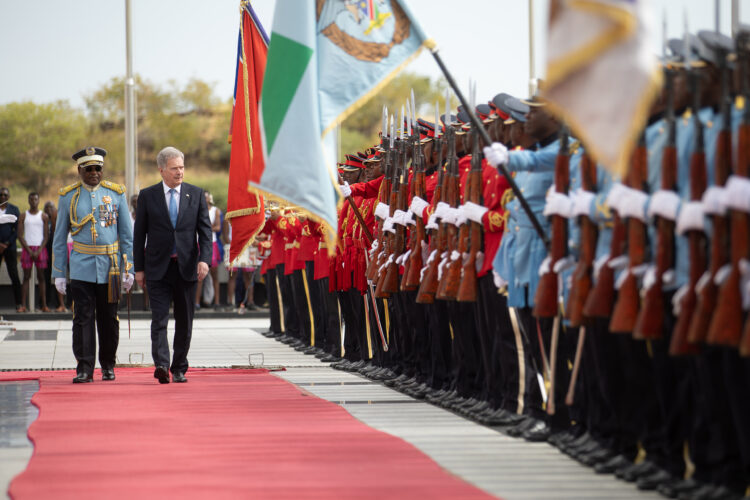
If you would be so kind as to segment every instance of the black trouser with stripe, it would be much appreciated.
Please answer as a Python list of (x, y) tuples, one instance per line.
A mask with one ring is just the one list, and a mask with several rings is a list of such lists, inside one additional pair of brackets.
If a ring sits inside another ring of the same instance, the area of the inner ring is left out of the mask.
[(270, 331), (276, 333), (281, 333), (285, 330), (282, 325), (282, 311), (279, 299), (280, 290), (277, 281), (278, 274), (276, 268), (269, 268), (265, 275), (265, 279), (270, 316)]
[(73, 352), (77, 362), (77, 373), (93, 374), (96, 356), (96, 340), (98, 335), (99, 345), (99, 361), (102, 369), (114, 369), (117, 349), (119, 341), (119, 320), (117, 314), (117, 303), (108, 303), (108, 284), (100, 284), (71, 279), (70, 292), (73, 300), (74, 310), (72, 333), (73, 339)]

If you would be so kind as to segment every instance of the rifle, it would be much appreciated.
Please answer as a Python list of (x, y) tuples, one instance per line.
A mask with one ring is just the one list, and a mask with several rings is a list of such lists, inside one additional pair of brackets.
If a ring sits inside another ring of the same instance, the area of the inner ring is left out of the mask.
[[(456, 300), (462, 302), (475, 302), (477, 298), (477, 254), (483, 250), (483, 228), (480, 223), (468, 220), (461, 227), (466, 227), (469, 234), (468, 256), (464, 257)], [(482, 175), (482, 156), (480, 150), (480, 142), (479, 133), (474, 133), (473, 139), (471, 165), (466, 182), (464, 194), (464, 203), (471, 202), (478, 205), (482, 205), (482, 192), (483, 188)]]
[[(409, 257), (404, 265), (405, 269), (401, 285), (402, 291), (414, 291), (419, 287), (422, 267), (422, 243), (426, 238), (425, 223), (421, 216), (415, 216), (415, 226), (411, 231), (410, 250)], [(415, 106), (414, 97), (412, 92), (412, 115), (413, 123), (411, 140), (413, 173), (412, 190), (412, 197), (417, 196), (424, 199), (426, 195), (424, 157), (415, 115)]]
[[(707, 341), (712, 319), (718, 308), (718, 287), (715, 281), (716, 274), (729, 260), (729, 220), (726, 215), (712, 214), (712, 231), (709, 268), (695, 288), (698, 296), (697, 306), (694, 312), (688, 333), (688, 341), (692, 343), (700, 343)], [(729, 75), (725, 57), (720, 57), (721, 85), (721, 102), (722, 128), (717, 138), (714, 172), (714, 185), (719, 186), (724, 186), (731, 172), (731, 99), (729, 93)], [(729, 343), (727, 339), (719, 339), (715, 336), (711, 338), (711, 343)], [(734, 344), (738, 345), (739, 337)]]
[[(743, 327), (743, 305), (741, 289), (742, 277), (740, 262), (750, 256), (750, 244), (748, 232), (750, 228), (750, 214), (730, 208), (729, 216), (730, 224), (730, 244), (731, 270), (726, 280), (721, 286), (718, 303), (709, 328), (707, 342), (711, 344), (717, 344), (740, 348), (740, 353), (744, 356), (750, 355), (750, 321)], [(736, 175), (745, 178), (750, 176), (750, 112), (746, 101), (742, 122), (738, 131)], [(750, 56), (750, 33), (743, 31), (737, 37), (738, 55), (740, 59), (742, 94), (745, 98), (750, 97), (748, 86), (748, 56)], [(723, 102), (723, 112), (730, 106)]]
[[(456, 253), (462, 256), (466, 249), (466, 241), (468, 237), (468, 226), (464, 223), (459, 230), (453, 223), (440, 223), (446, 226), (445, 234), (447, 242), (442, 274), (435, 297), (441, 300), (455, 300), (460, 282), (460, 277), (462, 258), (454, 258)], [(458, 168), (458, 161), (455, 150), (455, 139), (452, 150), (449, 149), (449, 154), (447, 168), (448, 179), (447, 194), (447, 203), (452, 209), (456, 209), (460, 203), (460, 182)]]
[[(388, 294), (399, 292), (399, 265), (395, 260), (403, 254), (405, 245), (405, 227), (399, 224), (394, 227), (396, 233), (392, 235), (392, 244), (381, 291)], [(397, 144), (397, 161), (396, 165), (397, 177), (394, 187), (394, 192), (391, 196), (391, 202), (393, 203), (391, 217), (398, 210), (403, 211), (406, 209), (408, 184), (404, 179), (406, 170), (407, 152), (405, 136), (406, 136), (402, 128), (401, 138)]]
[[(534, 299), (535, 304), (533, 312), (534, 316), (541, 318), (557, 317), (559, 310), (558, 274), (554, 270), (555, 264), (567, 255), (567, 219), (559, 215), (552, 215), (552, 232), (550, 249), (549, 253), (550, 267), (540, 278)], [(554, 173), (555, 187), (556, 192), (566, 194), (568, 193), (570, 176), (569, 167), (568, 131), (564, 125), (560, 132), (560, 148), (557, 155)]]
[[(596, 224), (587, 215), (579, 216), (580, 233), (580, 244), (581, 252), (579, 260), (572, 274), (572, 284), (568, 300), (566, 315), (572, 327), (582, 326), (584, 317), (584, 306), (592, 287), (592, 275), (595, 256), (598, 231)], [(581, 159), (581, 174), (583, 191), (596, 192), (597, 176), (597, 168), (595, 163), (585, 151)]]
[[(599, 270), (593, 290), (589, 293), (584, 306), (583, 313), (585, 317), (596, 318), (609, 318), (611, 314), (614, 302), (615, 293), (614, 286), (614, 270), (610, 263), (615, 259), (619, 258), (623, 253), (626, 231), (624, 220), (620, 218), (619, 214), (615, 211), (613, 217), (613, 227), (610, 245), (609, 255), (606, 261)], [(639, 144), (633, 154), (634, 156), (645, 152), (645, 145)]]
[[(707, 267), (707, 241), (705, 233), (699, 230), (690, 230), (688, 234), (689, 262), (689, 274), (685, 292), (680, 301), (679, 313), (672, 334), (669, 352), (671, 356), (676, 356), (697, 354), (699, 350), (697, 345), (689, 343), (688, 334), (693, 313), (695, 309), (697, 300), (695, 289), (697, 284)], [(699, 83), (699, 75), (694, 71), (690, 71), (690, 90), (693, 96), (693, 115), (695, 130), (695, 147), (690, 158), (690, 202), (699, 203), (707, 185), (707, 175), (704, 146), (704, 129), (698, 113), (701, 107)]]
[[(663, 337), (664, 308), (663, 274), (674, 267), (675, 257), (675, 221), (656, 215), (657, 238), (655, 252), (655, 275), (652, 285), (646, 289), (642, 306), (637, 318), (633, 331), (634, 339), (658, 339)], [(673, 70), (665, 69), (666, 77), (667, 107), (666, 111), (667, 141), (663, 151), (661, 170), (661, 189), (673, 191), (676, 186), (677, 167), (676, 144), (676, 126), (674, 113)]]
[[(438, 229), (431, 229), (430, 234), (430, 244), (429, 249), (432, 260), (427, 263), (423, 273), (416, 300), (417, 303), (433, 303), (438, 286), (438, 268), (442, 254), (446, 248), (445, 228), (443, 224), (439, 224)], [(443, 185), (445, 177), (445, 169), (443, 165), (443, 141), (439, 136), (439, 123), (436, 119), (436, 132), (434, 142), (434, 146), (438, 151), (438, 181), (436, 189), (433, 195), (432, 205), (433, 211), (439, 202), (446, 202)], [(444, 128), (446, 137), (448, 137), (450, 125)], [(446, 113), (445, 117), (446, 123), (450, 123), (450, 115)], [(448, 144), (450, 144), (451, 139), (448, 139)]]
[[(627, 221), (627, 242), (629, 270), (619, 290), (609, 326), (610, 332), (618, 332), (629, 333), (633, 331), (640, 308), (640, 291), (638, 287), (638, 278), (633, 270), (646, 262), (646, 251), (648, 243), (646, 223), (634, 217), (629, 217)], [(647, 150), (645, 142), (645, 132), (639, 138), (639, 147), (634, 151), (626, 183), (630, 188), (644, 190), (647, 178)]]
[[(388, 125), (387, 108), (383, 108), (383, 124), (381, 136), (381, 145), (383, 161), (383, 168), (384, 178), (379, 192), (378, 203), (385, 203), (388, 201), (391, 183), (389, 173), (389, 154)], [(366, 274), (367, 281), (374, 281), (378, 276), (379, 265), (383, 265), (380, 260), (385, 248), (385, 236), (383, 230), (383, 224), (384, 220), (378, 217), (376, 241), (378, 241), (377, 252), (369, 259)]]
[[(375, 298), (389, 298), (391, 293), (384, 290), (386, 274), (388, 274), (382, 269), (396, 262), (391, 262), (393, 250), (395, 246), (395, 228), (389, 231), (382, 228), (383, 236), (383, 246), (377, 262), (377, 276), (378, 278), (375, 293)], [(387, 165), (390, 169), (390, 179), (388, 183), (388, 192), (389, 217), (393, 217), (396, 207), (399, 185), (397, 162), (399, 157), (398, 152), (395, 148), (395, 125), (393, 120), (391, 120), (390, 146), (387, 153), (388, 160)]]

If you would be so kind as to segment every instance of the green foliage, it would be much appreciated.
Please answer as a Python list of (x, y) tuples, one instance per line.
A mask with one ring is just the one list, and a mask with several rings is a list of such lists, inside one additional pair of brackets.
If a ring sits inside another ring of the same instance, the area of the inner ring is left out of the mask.
[(85, 119), (81, 113), (73, 109), (64, 100), (52, 103), (38, 104), (31, 102), (18, 102), (0, 106), (0, 148), (0, 159), (3, 171), (4, 182), (20, 185), (29, 189), (44, 192), (72, 165), (71, 155), (86, 145), (82, 140), (85, 134)]
[(441, 79), (434, 82), (428, 77), (419, 75), (409, 72), (403, 72), (396, 77), (377, 94), (343, 122), (341, 136), (341, 150), (342, 158), (338, 159), (343, 162), (343, 154), (355, 153), (376, 144), (379, 140), (378, 134), (382, 124), (382, 112), (383, 106), (388, 107), (388, 111), (398, 120), (401, 108), (405, 104), (413, 88), (417, 107), (417, 116), (422, 117), (430, 121), (434, 121), (434, 106), (436, 101), (440, 102), (441, 110), (444, 105), (444, 94), (447, 83)]

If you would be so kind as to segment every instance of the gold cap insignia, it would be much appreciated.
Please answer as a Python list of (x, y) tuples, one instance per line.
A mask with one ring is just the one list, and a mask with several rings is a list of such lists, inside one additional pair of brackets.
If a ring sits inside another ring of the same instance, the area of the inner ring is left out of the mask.
[(94, 155), (96, 152), (95, 148), (93, 147), (88, 147), (86, 150), (86, 154), (90, 156)]

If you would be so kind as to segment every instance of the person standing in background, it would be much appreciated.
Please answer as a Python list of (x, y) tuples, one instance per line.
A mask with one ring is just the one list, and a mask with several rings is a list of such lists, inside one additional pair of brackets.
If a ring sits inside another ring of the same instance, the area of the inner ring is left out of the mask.
[(23, 271), (22, 300), (22, 307), (26, 310), (29, 288), (29, 283), (32, 273), (32, 267), (36, 266), (40, 296), (41, 312), (49, 312), (46, 300), (46, 285), (44, 276), (47, 265), (49, 259), (46, 246), (49, 238), (48, 215), (38, 209), (39, 195), (35, 192), (28, 194), (29, 209), (20, 216), (19, 223), (18, 239), (22, 246), (21, 262)]
[(16, 245), (18, 221), (20, 214), (18, 207), (9, 203), (10, 193), (8, 188), (4, 187), (0, 187), (0, 264), (5, 260), (9, 276), (11, 280), (17, 312), (26, 312), (21, 300), (21, 285), (18, 277), (17, 264), (17, 252)]
[[(218, 245), (217, 233), (221, 233), (222, 223), (221, 225), (222, 214), (220, 209), (214, 205), (212, 193), (204, 190), (205, 199), (208, 207), (208, 211), (212, 235), (212, 251), (210, 273), (211, 281), (214, 289), (213, 300), (213, 307), (217, 310), (220, 306), (219, 286), (218, 273), (218, 265), (220, 261), (220, 253)], [(196, 309), (200, 309), (202, 291), (204, 282), (200, 281), (197, 286), (195, 299)]]
[[(48, 300), (56, 293), (57, 303), (56, 312), (64, 312), (67, 310), (64, 302), (64, 296), (56, 290), (53, 292), (54, 287), (52, 286), (51, 273), (51, 261), (53, 253), (52, 247), (53, 239), (52, 237), (48, 237), (46, 246), (48, 257), (44, 275), (45, 275), (45, 283), (48, 294), (47, 295)], [(53, 201), (47, 201), (44, 206), (43, 210), (48, 218), (48, 235), (54, 235), (57, 219), (57, 209)]]

